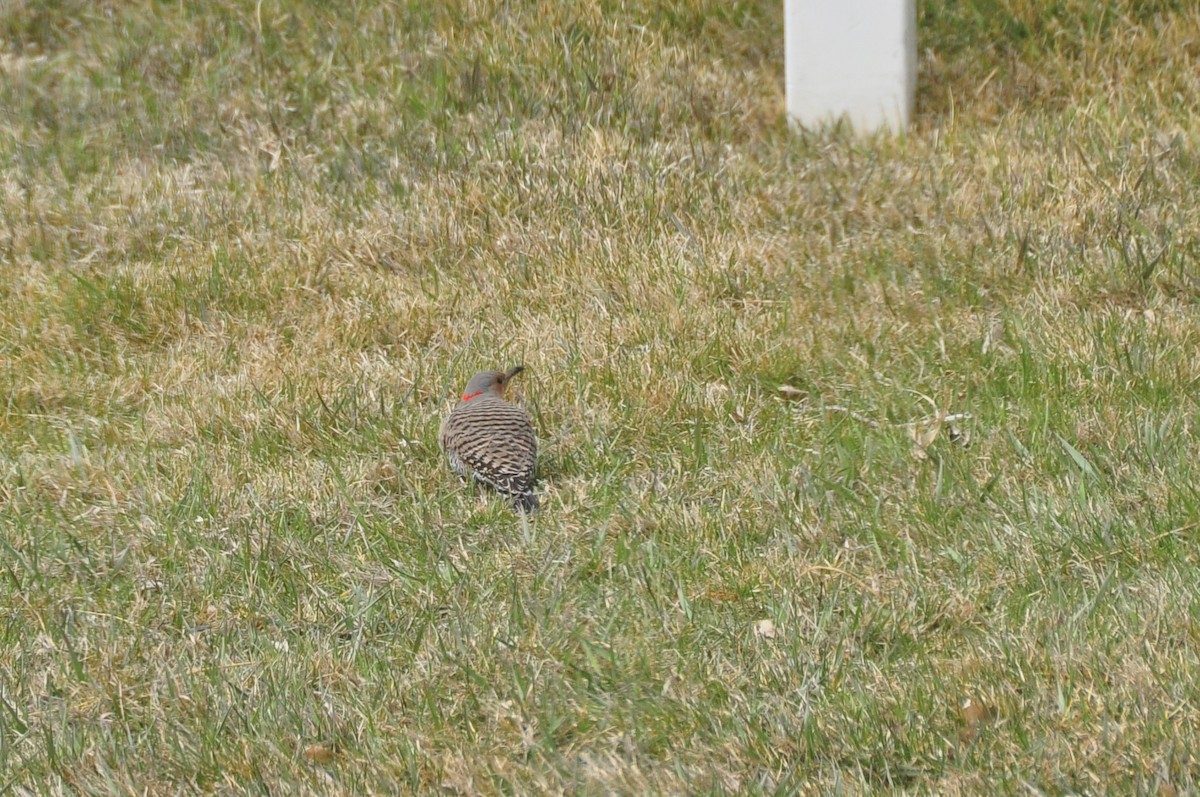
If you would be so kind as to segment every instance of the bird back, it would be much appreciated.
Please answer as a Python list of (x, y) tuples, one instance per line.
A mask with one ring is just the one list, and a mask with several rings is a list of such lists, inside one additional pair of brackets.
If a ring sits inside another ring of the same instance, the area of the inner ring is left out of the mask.
[(529, 511), (537, 506), (537, 499), (533, 492), (536, 481), (536, 438), (531, 421), (525, 410), (495, 395), (485, 394), (461, 402), (449, 416), (440, 431), (439, 440), (454, 471), (484, 484), (509, 497), (520, 510)]

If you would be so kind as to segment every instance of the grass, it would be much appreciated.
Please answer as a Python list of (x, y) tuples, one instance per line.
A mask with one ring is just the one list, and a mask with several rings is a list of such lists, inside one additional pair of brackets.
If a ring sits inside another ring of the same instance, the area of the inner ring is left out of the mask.
[[(1200, 184), (1200, 14), (1190, 2), (921, 2), (918, 116), (905, 136), (858, 139), (839, 127), (790, 133), (782, 114), (782, 11), (777, 2), (585, 3), (62, 2), (0, 6), (0, 653), (0, 793), (681, 793), (1196, 794), (1200, 789), (1200, 509), (1197, 422)], [(474, 369), (515, 363), (543, 445), (544, 509), (529, 524), (452, 478), (437, 451), (437, 423)]]

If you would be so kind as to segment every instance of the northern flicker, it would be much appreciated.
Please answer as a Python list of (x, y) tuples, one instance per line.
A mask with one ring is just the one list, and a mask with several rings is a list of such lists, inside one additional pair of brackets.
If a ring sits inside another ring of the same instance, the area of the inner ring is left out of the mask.
[(525, 410), (505, 400), (504, 393), (512, 377), (524, 370), (522, 366), (515, 366), (506, 371), (483, 371), (475, 374), (468, 383), (458, 404), (442, 424), (439, 434), (439, 442), (453, 470), (464, 478), (470, 478), (491, 488), (510, 499), (516, 509), (527, 513), (537, 508), (538, 501), (534, 491), (536, 480), (536, 438), (530, 418)]

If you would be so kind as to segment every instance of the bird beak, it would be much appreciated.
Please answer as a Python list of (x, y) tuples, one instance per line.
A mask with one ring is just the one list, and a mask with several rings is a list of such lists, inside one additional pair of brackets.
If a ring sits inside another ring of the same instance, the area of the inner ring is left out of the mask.
[(512, 377), (520, 373), (524, 370), (524, 365), (516, 365), (508, 369), (505, 376), (506, 377), (505, 381), (511, 380)]

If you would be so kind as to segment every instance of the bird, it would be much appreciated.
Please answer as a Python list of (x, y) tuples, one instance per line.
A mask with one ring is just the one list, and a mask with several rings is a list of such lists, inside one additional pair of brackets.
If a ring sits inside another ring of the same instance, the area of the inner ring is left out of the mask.
[(512, 378), (524, 370), (524, 365), (515, 365), (506, 371), (488, 370), (478, 372), (468, 382), (456, 407), (444, 420), (439, 431), (439, 445), (448, 458), (451, 469), (461, 477), (483, 484), (509, 499), (517, 511), (527, 514), (538, 508), (539, 502), (535, 492), (537, 441), (530, 417), (524, 409), (506, 400), (504, 394)]

